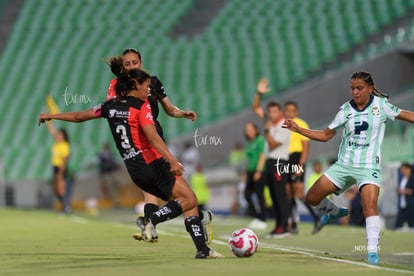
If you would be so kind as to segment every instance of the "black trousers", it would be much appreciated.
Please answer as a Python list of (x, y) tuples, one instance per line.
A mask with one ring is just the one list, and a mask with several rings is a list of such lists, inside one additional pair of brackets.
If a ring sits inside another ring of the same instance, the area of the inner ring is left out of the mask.
[(414, 207), (412, 206), (408, 206), (405, 208), (399, 208), (395, 225), (395, 228), (399, 228), (403, 226), (404, 222), (407, 222), (409, 226), (410, 227), (414, 227)]
[(263, 181), (267, 183), (273, 204), (274, 214), (275, 212), (276, 225), (275, 229), (278, 229), (278, 231), (281, 227), (284, 232), (288, 231), (289, 205), (286, 189), (286, 186), (288, 174), (284, 171), (284, 166), (288, 164), (287, 160), (266, 159), (265, 172), (263, 176)]
[[(254, 181), (253, 177), (256, 171), (247, 171), (246, 188), (245, 186), (244, 196), (248, 205), (248, 214), (263, 221), (267, 220), (266, 219), (266, 211), (264, 195), (264, 186), (265, 184), (263, 180), (263, 175), (258, 181)], [(253, 196), (255, 193), (257, 197), (259, 205), (259, 211), (255, 206), (253, 200)]]

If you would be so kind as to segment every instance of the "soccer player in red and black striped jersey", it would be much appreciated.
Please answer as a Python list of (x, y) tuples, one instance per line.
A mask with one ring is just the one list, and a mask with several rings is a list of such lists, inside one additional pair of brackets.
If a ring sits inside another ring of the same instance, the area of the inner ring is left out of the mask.
[(144, 241), (152, 242), (158, 238), (154, 230), (157, 224), (176, 217), (183, 213), (185, 218), (185, 225), (197, 249), (196, 258), (219, 258), (223, 256), (207, 246), (205, 242), (203, 230), (197, 206), (197, 199), (186, 180), (181, 176), (184, 168), (170, 152), (156, 130), (150, 105), (147, 98), (150, 87), (151, 78), (146, 72), (139, 69), (133, 69), (119, 76), (115, 87), (117, 97), (93, 108), (85, 111), (54, 114), (40, 114), (39, 124), (52, 119), (74, 122), (79, 122), (99, 118), (107, 118), (114, 139), (132, 180), (143, 190), (168, 202), (168, 203), (150, 215), (145, 226)]
[[(150, 93), (148, 96), (148, 101), (150, 104), (156, 129), (160, 137), (165, 141), (162, 128), (158, 120), (159, 110), (159, 102), (161, 105), (166, 114), (172, 117), (189, 119), (195, 122), (197, 115), (195, 112), (190, 110), (186, 111), (181, 110), (172, 104), (169, 99), (160, 80), (155, 76), (151, 76), (151, 85)], [(142, 57), (140, 52), (133, 48), (128, 48), (123, 51), (121, 56), (112, 58), (108, 60), (108, 64), (115, 76), (119, 76), (123, 72), (127, 72), (134, 69), (141, 69), (142, 63)], [(207, 244), (211, 243), (213, 237), (211, 226), (212, 212), (208, 210), (209, 211), (200, 211), (200, 215), (204, 229), (205, 237)], [(154, 212), (158, 210), (158, 198), (144, 191), (145, 204), (144, 209), (145, 218), (147, 218)], [(108, 89), (106, 100), (113, 99), (116, 95), (115, 88), (117, 81), (117, 77), (110, 82)], [(137, 226), (143, 231), (144, 221), (144, 217), (137, 217)], [(134, 238), (138, 240), (142, 239), (142, 233), (135, 233)]]

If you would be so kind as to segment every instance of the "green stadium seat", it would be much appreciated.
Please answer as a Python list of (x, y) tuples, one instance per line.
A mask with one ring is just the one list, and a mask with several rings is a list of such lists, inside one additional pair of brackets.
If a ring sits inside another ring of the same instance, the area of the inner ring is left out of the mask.
[[(182, 37), (171, 39), (169, 33), (177, 22), (195, 3), (191, 0), (178, 0), (124, 1), (100, 0), (98, 5), (93, 1), (69, 0), (65, 1), (40, 0), (25, 2), (0, 59), (0, 80), (3, 85), (3, 99), (0, 103), (3, 112), (15, 120), (5, 120), (0, 137), (0, 143), (11, 146), (1, 152), (11, 168), (9, 179), (45, 178), (50, 176), (49, 163), (50, 148), (52, 141), (46, 129), (35, 126), (38, 113), (45, 110), (44, 101), (46, 95), (51, 94), (63, 111), (83, 110), (103, 101), (109, 82), (113, 77), (105, 62), (105, 58), (118, 54), (126, 47), (137, 47), (143, 55), (144, 68), (162, 80), (173, 103), (180, 107), (197, 111), (199, 118), (196, 123), (172, 119), (161, 112), (160, 119), (168, 140), (203, 126), (249, 106), (258, 78), (265, 76), (269, 78), (274, 92), (279, 93), (306, 79), (329, 62), (335, 62), (338, 55), (349, 52), (355, 45), (365, 42), (367, 35), (376, 34), (399, 18), (406, 15), (414, 6), (414, 0), (351, 0), (347, 1), (327, 0), (279, 0), (245, 1), (231, 0), (226, 3), (203, 31), (193, 38)], [(73, 143), (72, 161), (80, 165), (93, 157), (104, 142), (112, 141), (106, 122), (97, 120), (78, 125), (56, 123), (68, 129)], [(379, 45), (372, 45), (366, 53), (356, 56), (354, 60), (362, 60), (414, 37), (414, 24), (409, 28), (404, 28)], [(67, 88), (69, 93), (87, 95), (92, 99), (91, 103), (66, 103), (63, 94)], [(16, 124), (22, 131), (16, 132)], [(25, 144), (25, 149), (20, 149), (21, 144)]]

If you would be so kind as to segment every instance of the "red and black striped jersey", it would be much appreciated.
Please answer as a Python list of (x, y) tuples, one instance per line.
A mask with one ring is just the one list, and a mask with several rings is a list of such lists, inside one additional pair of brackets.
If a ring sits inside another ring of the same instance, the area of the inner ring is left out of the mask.
[(143, 161), (146, 165), (157, 159), (161, 158), (161, 154), (151, 145), (143, 130), (144, 127), (150, 124), (155, 125), (151, 108), (148, 100), (144, 101), (128, 95), (125, 100), (111, 100), (95, 107), (94, 108), (96, 116), (106, 118), (108, 122), (114, 139), (119, 152), (126, 163), (129, 161)]
[[(152, 76), (151, 78), (151, 82), (150, 89), (151, 93), (148, 97), (148, 100), (151, 106), (151, 108), (157, 131), (160, 136), (164, 141), (163, 130), (157, 119), (158, 119), (159, 113), (159, 106), (158, 104), (159, 100), (163, 99), (164, 98), (168, 96), (165, 92), (164, 87), (161, 81), (156, 76)], [(107, 93), (106, 101), (113, 99), (116, 95), (115, 88), (117, 81), (116, 77), (115, 79), (114, 79), (110, 82)]]

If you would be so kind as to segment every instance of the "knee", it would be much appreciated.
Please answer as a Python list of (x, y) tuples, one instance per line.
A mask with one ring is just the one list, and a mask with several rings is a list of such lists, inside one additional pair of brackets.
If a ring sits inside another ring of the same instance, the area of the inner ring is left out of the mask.
[(198, 200), (195, 194), (193, 193), (191, 193), (188, 197), (186, 201), (187, 201), (188, 209), (190, 209), (194, 208), (198, 206)]
[(377, 216), (378, 214), (378, 209), (376, 205), (370, 205), (368, 206), (364, 206), (363, 213), (364, 213), (364, 217), (366, 218), (372, 216)]

